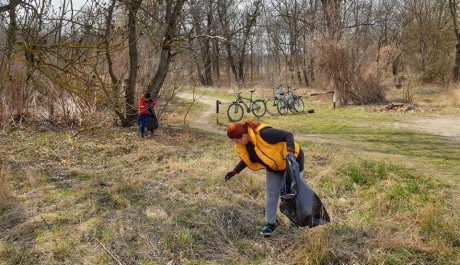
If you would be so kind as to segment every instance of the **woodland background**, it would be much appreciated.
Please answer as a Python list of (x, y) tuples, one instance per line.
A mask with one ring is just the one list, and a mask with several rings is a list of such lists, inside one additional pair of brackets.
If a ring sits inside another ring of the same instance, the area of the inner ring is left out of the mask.
[(458, 79), (460, 60), (460, 44), (458, 0), (369, 0), (365, 1), (325, 0), (198, 0), (161, 1), (143, 0), (77, 1), (18, 0), (4, 1), (0, 3), (0, 124), (20, 123), (26, 119), (45, 119), (54, 123), (81, 124), (93, 113), (105, 109), (113, 110), (115, 124), (130, 126), (135, 124), (137, 98), (142, 91), (149, 91), (166, 101), (172, 97), (178, 87), (219, 87), (236, 90), (258, 87), (270, 88), (279, 83), (309, 89), (336, 90), (339, 105), (385, 103), (385, 90), (394, 85), (403, 89), (405, 102), (411, 100), (410, 89), (417, 84), (435, 84), (444, 89), (451, 89), (453, 81)]
[[(182, 0), (178, 1), (142, 0), (76, 1), (0, 0), (0, 265), (25, 264), (140, 264), (144, 265), (241, 264), (309, 264), (392, 264), (460, 264), (460, 113), (458, 1), (450, 0), (301, 0)], [(269, 97), (277, 84), (289, 85), (305, 97), (305, 112), (280, 116), (265, 115), (261, 119), (264, 123), (291, 131), (306, 154), (304, 179), (320, 197), (332, 219), (330, 224), (290, 232), (288, 219), (280, 213), (276, 233), (268, 239), (258, 233), (264, 221), (265, 180), (263, 172), (245, 170), (226, 183), (223, 176), (239, 162), (226, 135), (226, 104), (236, 97), (232, 93), (256, 89), (256, 97)], [(137, 99), (144, 90), (160, 98), (156, 110), (161, 124), (153, 135), (140, 139), (137, 124)], [(337, 96), (337, 108), (331, 108), (330, 94), (309, 95), (333, 90)], [(221, 112), (215, 113), (217, 99), (222, 100)]]

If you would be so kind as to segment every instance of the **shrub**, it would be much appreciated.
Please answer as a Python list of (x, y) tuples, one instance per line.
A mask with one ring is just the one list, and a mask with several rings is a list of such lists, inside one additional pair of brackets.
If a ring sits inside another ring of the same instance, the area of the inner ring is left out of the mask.
[(375, 56), (371, 56), (365, 49), (361, 49), (350, 41), (344, 42), (329, 41), (321, 44), (320, 48), (321, 52), (318, 61), (318, 66), (327, 81), (336, 92), (337, 98), (339, 105), (344, 105), (355, 104), (359, 105), (382, 102), (385, 102), (385, 92), (386, 88), (383, 84), (382, 78), (389, 63), (393, 62), (399, 53), (398, 49), (394, 47), (386, 47), (381, 49)]

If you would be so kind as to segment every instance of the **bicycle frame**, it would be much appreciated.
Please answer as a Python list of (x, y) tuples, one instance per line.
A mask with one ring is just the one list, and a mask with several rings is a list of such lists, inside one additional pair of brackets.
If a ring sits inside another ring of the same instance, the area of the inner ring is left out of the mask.
[[(282, 115), (283, 115), (289, 110), (293, 112), (302, 112), (304, 107), (304, 104), (300, 96), (294, 94), (295, 89), (291, 89), (291, 87), (287, 85), (287, 92), (279, 93), (274, 97), (280, 99), (280, 106), (277, 105), (278, 112)], [(280, 91), (278, 88), (277, 92)], [(276, 96), (279, 94), (279, 97)]]
[(229, 106), (227, 110), (227, 115), (231, 121), (240, 121), (243, 116), (245, 112), (245, 107), (248, 114), (252, 112), (255, 116), (259, 118), (263, 116), (266, 112), (266, 106), (264, 100), (260, 99), (253, 99), (253, 92), (256, 90), (250, 90), (251, 95), (249, 98), (241, 96), (242, 92), (238, 92), (237, 97)]
[(291, 101), (291, 102), (296, 99), (299, 98), (301, 98), (301, 96), (296, 95), (295, 96), (294, 91), (298, 89), (290, 89), (292, 88), (288, 86), (288, 91), (284, 94), (284, 98), (287, 102)]
[[(234, 102), (236, 102), (240, 104), (244, 105), (248, 113), (250, 113), (252, 108), (253, 102), (254, 102), (252, 98), (253, 98), (253, 92), (255, 91), (250, 91), (251, 94), (250, 98), (248, 98), (241, 96), (242, 91), (238, 93), (237, 98)], [(244, 101), (245, 100), (249, 101), (249, 105)]]

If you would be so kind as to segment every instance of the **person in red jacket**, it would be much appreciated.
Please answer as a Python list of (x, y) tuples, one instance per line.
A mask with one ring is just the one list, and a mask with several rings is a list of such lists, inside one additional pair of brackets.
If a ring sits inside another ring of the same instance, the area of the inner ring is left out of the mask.
[(148, 92), (144, 92), (139, 99), (139, 104), (138, 108), (139, 114), (139, 118), (140, 134), (141, 138), (144, 138), (145, 130), (146, 123), (149, 116), (154, 116), (156, 119), (153, 108), (157, 103), (158, 102), (156, 100), (152, 99), (151, 94)]

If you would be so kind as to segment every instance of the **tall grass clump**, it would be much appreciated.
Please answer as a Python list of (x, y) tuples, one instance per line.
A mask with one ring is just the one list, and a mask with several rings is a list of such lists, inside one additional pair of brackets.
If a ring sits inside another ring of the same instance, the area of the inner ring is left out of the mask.
[(0, 213), (2, 213), (13, 205), (14, 201), (14, 195), (9, 186), (10, 184), (9, 180), (11, 179), (11, 173), (9, 168), (1, 166), (0, 171)]
[[(353, 213), (348, 220), (348, 224), (353, 224), (354, 229), (360, 228), (365, 232), (359, 240), (368, 248), (368, 254), (363, 253), (362, 260), (367, 260), (371, 263), (395, 264), (405, 264), (413, 262), (417, 264), (455, 264), (448, 261), (456, 251), (455, 243), (459, 233), (456, 217), (449, 213), (449, 206), (445, 203), (446, 197), (442, 190), (444, 185), (441, 181), (425, 176), (413, 173), (408, 169), (383, 162), (360, 159), (341, 168), (338, 173), (348, 179), (347, 184), (349, 189), (353, 194)], [(354, 240), (351, 236), (349, 240)]]

